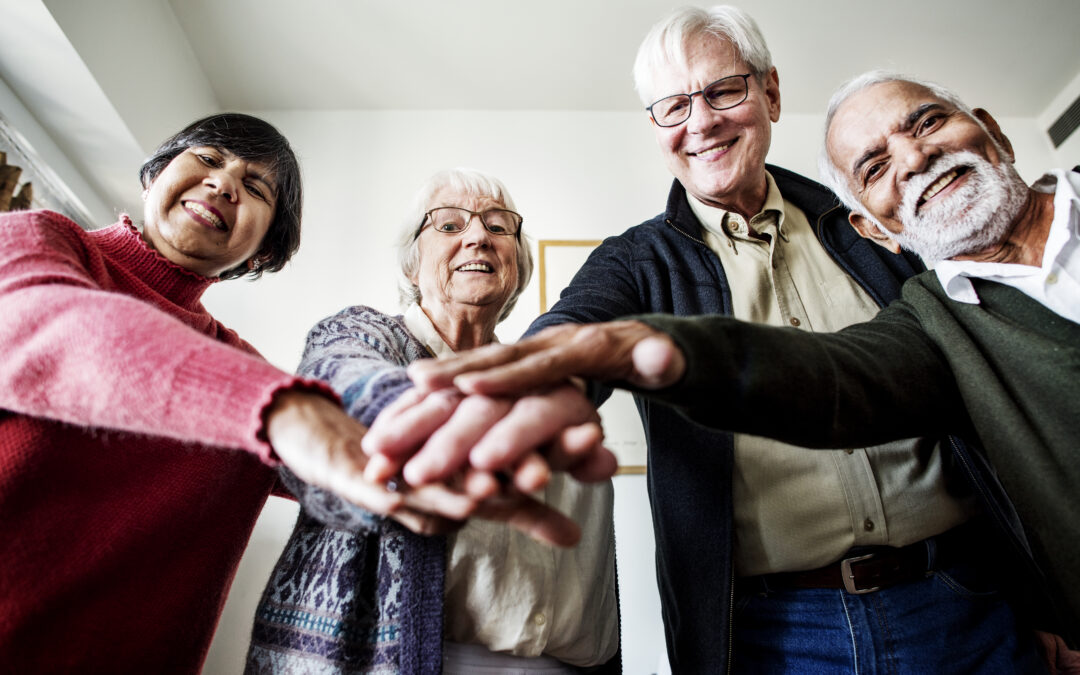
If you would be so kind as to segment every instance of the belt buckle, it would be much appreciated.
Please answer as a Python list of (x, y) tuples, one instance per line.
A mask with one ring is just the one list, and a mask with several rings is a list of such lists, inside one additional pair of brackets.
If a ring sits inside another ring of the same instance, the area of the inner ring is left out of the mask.
[(841, 569), (842, 581), (845, 589), (848, 593), (855, 594), (865, 594), (874, 592), (879, 590), (880, 586), (863, 589), (856, 588), (852, 566), (852, 564), (873, 558), (877, 554), (872, 553), (864, 555), (845, 559), (841, 561)]

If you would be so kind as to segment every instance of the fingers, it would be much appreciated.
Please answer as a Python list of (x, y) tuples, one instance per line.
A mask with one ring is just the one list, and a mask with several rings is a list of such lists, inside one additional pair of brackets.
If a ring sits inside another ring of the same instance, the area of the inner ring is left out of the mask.
[(456, 491), (445, 485), (433, 484), (404, 490), (403, 506), (411, 511), (440, 516), (452, 520), (464, 520), (471, 516), (476, 508), (477, 502), (465, 493)]
[(505, 522), (510, 526), (538, 541), (551, 545), (563, 547), (573, 546), (580, 540), (581, 530), (575, 522), (560, 512), (525, 494), (511, 492), (510, 494), (492, 499), (480, 505), (473, 516), (477, 517)]
[(414, 533), (427, 536), (448, 534), (458, 530), (464, 525), (466, 521), (456, 521), (413, 511), (404, 507), (390, 516), (390, 517)]
[[(433, 432), (423, 446), (404, 466), (403, 475), (410, 485), (421, 485), (444, 479), (467, 466), (470, 451), (479, 439), (511, 409), (511, 402), (506, 399), (497, 399), (481, 396), (470, 396), (461, 400), (453, 414), (443, 425)], [(474, 467), (486, 470), (507, 468), (512, 462), (492, 467), (473, 463)]]
[(635, 345), (632, 351), (634, 374), (630, 379), (633, 384), (649, 389), (659, 389), (676, 383), (683, 375), (686, 368), (685, 357), (682, 352), (667, 335), (657, 335), (644, 338)]
[(537, 452), (529, 452), (514, 468), (512, 481), (515, 487), (519, 490), (526, 493), (534, 492), (543, 488), (550, 481), (551, 473), (547, 460)]
[(586, 424), (564, 430), (551, 446), (547, 453), (548, 462), (556, 470), (565, 470), (574, 478), (583, 482), (596, 482), (612, 478), (618, 467), (617, 459), (613, 453), (603, 446), (603, 433), (599, 424), (591, 422)]
[(507, 415), (494, 424), (484, 436), (476, 442), (468, 456), (470, 464), (482, 469), (501, 470), (515, 465), (528, 453), (555, 439), (565, 428), (596, 420), (597, 415), (594, 407), (577, 389), (569, 385), (563, 385), (554, 389), (525, 396), (517, 400)]
[[(380, 413), (363, 439), (363, 450), (370, 455), (381, 454), (388, 458), (406, 459), (417, 451), (432, 434), (451, 418), (463, 397), (453, 389), (429, 393), (413, 389), (403, 394)], [(395, 467), (386, 477), (396, 474), (400, 467)], [(380, 465), (379, 470), (387, 468)], [(370, 476), (374, 481), (377, 476)]]
[(472, 371), (483, 371), (505, 365), (550, 348), (569, 340), (571, 335), (580, 327), (573, 325), (562, 325), (548, 328), (531, 337), (510, 345), (489, 345), (459, 354), (452, 358), (434, 360), (426, 359), (412, 363), (408, 369), (409, 376), (420, 390), (432, 390), (454, 386), (455, 378), (460, 374)]

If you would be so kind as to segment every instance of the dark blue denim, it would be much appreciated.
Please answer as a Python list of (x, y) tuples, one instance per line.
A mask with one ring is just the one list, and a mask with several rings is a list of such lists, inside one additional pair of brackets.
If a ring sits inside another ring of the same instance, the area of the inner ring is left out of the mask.
[(986, 566), (964, 562), (931, 573), (927, 578), (856, 596), (841, 589), (770, 589), (766, 583), (737, 584), (732, 662), (733, 673), (857, 673), (861, 675), (1047, 673), (1031, 630), (1018, 627), (1013, 611), (998, 591), (996, 582), (984, 572)]

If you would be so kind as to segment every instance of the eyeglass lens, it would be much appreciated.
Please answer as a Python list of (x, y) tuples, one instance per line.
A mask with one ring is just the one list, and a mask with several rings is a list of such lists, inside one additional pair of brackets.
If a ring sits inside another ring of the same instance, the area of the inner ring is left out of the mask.
[(445, 233), (456, 233), (465, 231), (469, 226), (473, 215), (479, 215), (485, 229), (492, 234), (501, 235), (511, 235), (516, 234), (520, 223), (520, 217), (511, 211), (500, 209), (491, 209), (478, 214), (465, 209), (454, 207), (440, 207), (430, 211), (429, 215), (433, 229)]
[[(709, 106), (717, 110), (724, 110), (740, 104), (747, 98), (748, 92), (747, 77), (739, 75), (722, 78), (712, 83), (701, 91), (702, 97)], [(680, 94), (661, 99), (653, 104), (650, 109), (654, 119), (660, 126), (674, 126), (680, 124), (690, 117), (692, 106), (692, 94)]]

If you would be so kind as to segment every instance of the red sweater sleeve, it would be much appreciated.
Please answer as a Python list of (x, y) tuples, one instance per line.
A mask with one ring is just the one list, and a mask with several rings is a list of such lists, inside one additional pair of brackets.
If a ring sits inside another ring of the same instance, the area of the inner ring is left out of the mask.
[[(126, 269), (123, 256), (107, 256), (94, 247), (90, 235), (56, 214), (31, 212), (0, 218), (0, 408), (82, 426), (141, 433), (209, 445), (247, 449), (270, 462), (271, 450), (260, 434), (263, 411), (276, 391), (303, 384), (252, 354), (240, 350), (246, 344), (207, 314), (198, 300), (199, 288), (185, 307), (175, 303), (172, 295), (142, 282), (138, 274), (147, 254), (155, 266), (171, 265), (148, 250)], [(165, 270), (176, 277), (180, 268)], [(205, 283), (193, 275), (192, 284)]]

